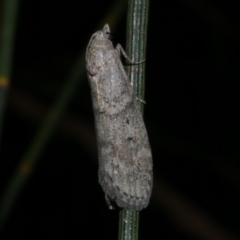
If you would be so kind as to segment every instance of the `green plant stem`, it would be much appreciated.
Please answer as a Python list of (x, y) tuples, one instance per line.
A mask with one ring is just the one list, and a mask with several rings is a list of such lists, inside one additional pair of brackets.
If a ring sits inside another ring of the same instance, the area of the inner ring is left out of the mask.
[[(127, 37), (126, 50), (129, 57), (133, 62), (138, 62), (146, 59), (146, 50), (147, 30), (148, 18), (149, 0), (128, 0), (127, 26)], [(120, 212), (119, 221), (119, 240), (138, 240), (139, 211), (131, 211), (122, 209)], [(130, 80), (133, 85), (134, 91), (140, 100), (144, 100), (145, 84), (145, 62), (138, 64), (133, 64), (127, 68), (128, 75)], [(141, 104), (141, 110), (143, 114), (143, 104), (140, 102), (138, 103)]]
[(12, 56), (14, 40), (15, 27), (16, 23), (17, 12), (19, 1), (20, 0), (5, 0), (3, 4), (4, 8), (2, 12), (3, 12), (3, 21), (1, 37), (0, 46), (0, 138), (2, 134), (3, 119), (6, 100), (7, 93), (10, 80), (9, 81), (10, 77), (12, 65)]
[(138, 235), (139, 219), (139, 212), (137, 211), (127, 211), (123, 209), (120, 211), (119, 220), (119, 240), (134, 239), (138, 239)]
[[(139, 62), (145, 60), (146, 60), (146, 52), (147, 36), (148, 14), (149, 4), (149, 0), (129, 0), (128, 6), (127, 21), (127, 35), (126, 50), (129, 57), (133, 62)], [(145, 88), (145, 61), (143, 63), (130, 65), (127, 69), (129, 78), (133, 86), (135, 94), (137, 95), (139, 99), (144, 100)], [(143, 104), (141, 104), (141, 109), (143, 112)]]

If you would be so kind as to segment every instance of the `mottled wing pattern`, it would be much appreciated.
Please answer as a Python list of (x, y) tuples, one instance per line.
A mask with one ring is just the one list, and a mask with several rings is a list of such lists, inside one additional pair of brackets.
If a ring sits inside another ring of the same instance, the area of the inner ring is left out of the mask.
[[(127, 209), (140, 210), (148, 205), (152, 187), (152, 160), (150, 148), (144, 124), (141, 116), (132, 109), (130, 111), (121, 113), (115, 119), (114, 117), (110, 119), (106, 115), (102, 116), (104, 124), (106, 121), (106, 117), (112, 123), (107, 126), (107, 134), (103, 129), (101, 137), (105, 138), (106, 134), (112, 141), (99, 141), (102, 143), (99, 147), (99, 180), (104, 190), (110, 198), (114, 199), (118, 205)], [(122, 133), (118, 134), (120, 123)]]
[(97, 138), (99, 157), (99, 181), (105, 193), (121, 207), (133, 210), (141, 210), (147, 206), (150, 198), (152, 186), (152, 157), (147, 134), (143, 120), (131, 85), (123, 68), (119, 55), (108, 38), (110, 31), (108, 25), (105, 25), (102, 31), (96, 32), (92, 37), (88, 46), (86, 55), (88, 76), (92, 92)]

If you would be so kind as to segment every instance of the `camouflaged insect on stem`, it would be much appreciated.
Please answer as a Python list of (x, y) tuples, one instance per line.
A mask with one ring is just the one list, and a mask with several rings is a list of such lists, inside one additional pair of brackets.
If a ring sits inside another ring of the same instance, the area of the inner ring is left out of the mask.
[(126, 57), (125, 53), (119, 43), (115, 49), (110, 39), (110, 27), (106, 24), (103, 29), (93, 34), (87, 48), (86, 57), (88, 77), (91, 88), (97, 140), (99, 159), (99, 182), (108, 198), (116, 202), (118, 206), (130, 210), (140, 210), (144, 208), (148, 205), (151, 193), (153, 180), (152, 175), (152, 158), (151, 151), (146, 130), (136, 97), (122, 64), (120, 57), (120, 52)]

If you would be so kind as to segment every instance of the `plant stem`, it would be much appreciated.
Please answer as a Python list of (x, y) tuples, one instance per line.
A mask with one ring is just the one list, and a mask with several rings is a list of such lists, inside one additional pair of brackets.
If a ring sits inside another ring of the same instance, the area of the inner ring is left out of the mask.
[[(138, 62), (146, 59), (146, 50), (147, 30), (148, 18), (149, 0), (128, 0), (127, 27), (127, 40), (126, 47), (127, 53), (130, 59), (134, 62)], [(138, 240), (139, 211), (130, 211), (124, 209), (120, 211), (119, 222), (119, 240)], [(129, 66), (127, 69), (129, 79), (133, 85), (134, 91), (140, 100), (144, 100), (145, 84), (145, 61), (144, 63)], [(141, 106), (141, 110), (143, 114), (143, 105), (140, 101)]]
[[(147, 30), (148, 18), (149, 0), (129, 0), (128, 5), (128, 10), (127, 17), (128, 15), (127, 24), (127, 35), (126, 50), (130, 59), (134, 62), (139, 62), (146, 59)], [(128, 74), (130, 80), (133, 85), (134, 91), (140, 100), (144, 100), (145, 88), (145, 63), (131, 65), (127, 68)], [(143, 112), (143, 104), (141, 104), (141, 109)]]
[(138, 235), (139, 219), (139, 211), (127, 211), (123, 209), (120, 211), (119, 220), (119, 240), (123, 240), (138, 239)]

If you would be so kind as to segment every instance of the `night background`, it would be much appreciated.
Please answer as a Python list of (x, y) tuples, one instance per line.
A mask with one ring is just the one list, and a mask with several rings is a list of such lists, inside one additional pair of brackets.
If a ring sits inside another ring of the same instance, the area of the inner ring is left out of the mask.
[[(63, 239), (117, 239), (118, 229), (118, 209), (114, 211), (108, 210), (102, 189), (98, 183), (97, 168), (97, 153), (91, 97), (84, 61), (85, 50), (92, 34), (101, 28), (107, 22), (111, 27), (114, 45), (120, 43), (124, 48), (126, 36), (126, 6), (116, 7), (119, 12), (108, 15), (111, 7), (125, 1), (88, 1), (20, 0), (18, 6), (12, 51), (10, 82), (8, 86), (1, 83), (0, 94), (6, 97), (0, 118), (1, 123), (0, 166), (0, 238), (4, 240), (16, 238), (20, 240)], [(150, 1), (146, 66), (146, 84), (144, 118), (152, 150), (154, 167), (154, 186), (149, 206), (140, 213), (140, 226), (139, 239), (186, 240), (240, 240), (239, 216), (240, 188), (240, 139), (239, 91), (240, 87), (239, 57), (240, 53), (240, 1), (189, 0), (157, 1)], [(63, 112), (54, 124), (55, 128), (49, 136), (32, 163), (28, 161), (36, 134), (45, 134), (43, 126), (47, 116), (54, 116), (57, 104), (59, 95), (76, 74), (77, 77)], [(11, 200), (4, 200), (10, 183), (14, 181), (21, 184), (13, 187), (16, 198), (9, 207), (10, 211), (3, 217), (4, 212)], [(2, 31), (6, 0), (0, 0), (0, 43), (4, 36)]]

